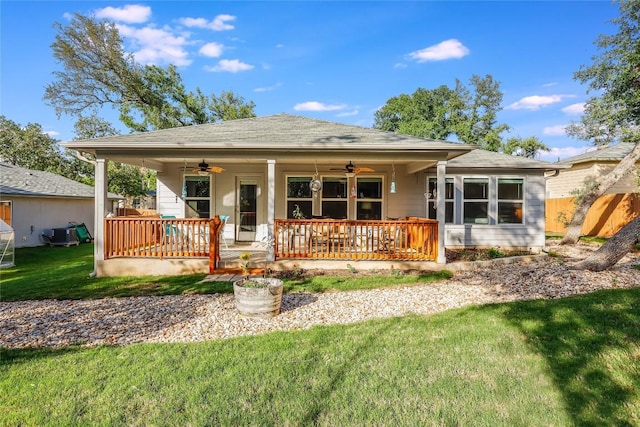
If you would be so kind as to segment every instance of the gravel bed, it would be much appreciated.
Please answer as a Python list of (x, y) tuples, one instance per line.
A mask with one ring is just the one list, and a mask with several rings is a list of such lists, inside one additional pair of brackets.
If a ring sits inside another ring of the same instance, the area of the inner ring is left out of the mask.
[(299, 330), (318, 325), (344, 324), (372, 319), (406, 315), (412, 313), (425, 315), (473, 304), (481, 304), (543, 298), (558, 298), (587, 293), (602, 289), (640, 287), (640, 255), (630, 253), (612, 269), (602, 272), (571, 270), (569, 266), (593, 249), (586, 245), (572, 248), (550, 248), (561, 257), (544, 257), (522, 262), (457, 271), (452, 279), (440, 283), (364, 291), (284, 294), (281, 314), (271, 319), (250, 319), (240, 316), (235, 308), (233, 294), (114, 298), (75, 301), (65, 300), (24, 301), (0, 303), (0, 346), (5, 348), (113, 345), (125, 345), (144, 342), (193, 342), (278, 331)]

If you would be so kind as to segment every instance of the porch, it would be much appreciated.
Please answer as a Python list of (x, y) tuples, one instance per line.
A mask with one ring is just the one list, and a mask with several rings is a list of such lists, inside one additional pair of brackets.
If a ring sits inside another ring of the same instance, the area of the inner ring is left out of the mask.
[(398, 261), (411, 262), (413, 268), (420, 263), (437, 260), (438, 250), (438, 221), (416, 218), (377, 221), (314, 219), (305, 220), (289, 219), (276, 219), (268, 241), (245, 244), (221, 241), (222, 222), (218, 216), (212, 219), (193, 218), (105, 217), (104, 263), (127, 265), (129, 270), (139, 268), (153, 274), (159, 271), (166, 273), (164, 265), (179, 265), (182, 271), (213, 273), (225, 269), (236, 269), (240, 267), (239, 257), (242, 252), (249, 252), (251, 256), (251, 266), (269, 268), (276, 270), (289, 268), (294, 264), (305, 262), (306, 268), (328, 268), (327, 261), (335, 269), (337, 262), (359, 261), (364, 262)]

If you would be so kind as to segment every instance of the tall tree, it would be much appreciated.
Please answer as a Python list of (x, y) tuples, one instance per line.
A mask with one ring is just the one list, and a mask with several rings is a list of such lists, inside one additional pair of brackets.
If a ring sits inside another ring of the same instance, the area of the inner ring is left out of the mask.
[(537, 158), (539, 151), (549, 151), (549, 147), (536, 137), (532, 136), (527, 138), (513, 137), (508, 138), (503, 146), (503, 152), (506, 154), (529, 158), (533, 159)]
[[(638, 129), (640, 114), (640, 20), (640, 1), (636, 0), (619, 1), (620, 16), (611, 21), (618, 26), (618, 32), (613, 35), (600, 35), (595, 42), (602, 52), (592, 58), (593, 62), (590, 66), (583, 67), (573, 76), (578, 80), (588, 85), (590, 91), (596, 91), (598, 95), (589, 101), (582, 121), (570, 131), (575, 135), (588, 135), (595, 143), (616, 137), (623, 141), (635, 142), (634, 148), (616, 167), (593, 188), (588, 190), (579, 203), (567, 233), (561, 243), (565, 244), (577, 242), (582, 224), (589, 208), (597, 198), (621, 178), (632, 171), (636, 162), (640, 159), (640, 147)], [(591, 256), (582, 266), (587, 267), (598, 265), (598, 270), (614, 264), (638, 242), (640, 221), (633, 221), (624, 227), (598, 251)]]
[(60, 148), (57, 140), (43, 132), (42, 126), (34, 122), (23, 126), (3, 116), (0, 116), (0, 159), (8, 163), (30, 169), (47, 171), (66, 176), (66, 166), (67, 162)]
[(471, 76), (470, 83), (473, 93), (456, 81), (457, 92), (461, 94), (465, 107), (462, 119), (457, 122), (455, 132), (460, 140), (470, 144), (477, 145), (486, 150), (499, 152), (502, 147), (502, 140), (501, 133), (509, 129), (509, 125), (497, 123), (497, 113), (502, 109), (501, 104), (503, 97), (500, 87), (500, 83), (488, 74), (483, 78), (476, 75)]
[(487, 150), (498, 151), (502, 148), (501, 132), (509, 129), (507, 125), (497, 123), (496, 115), (501, 108), (502, 94), (499, 88), (499, 83), (489, 75), (482, 77), (475, 75), (470, 80), (471, 91), (457, 79), (454, 90), (444, 85), (432, 90), (419, 88), (411, 95), (403, 94), (389, 99), (384, 106), (374, 114), (374, 127), (383, 130), (435, 139), (447, 139), (454, 135), (463, 142), (478, 145)]
[[(108, 190), (121, 195), (131, 198), (144, 195), (151, 186), (151, 183), (155, 183), (155, 174), (147, 170), (143, 170), (136, 166), (110, 161), (108, 164)], [(76, 135), (76, 139), (87, 139), (115, 135), (119, 134), (118, 130), (113, 127), (108, 121), (94, 115), (87, 117), (82, 117), (76, 122), (74, 127)], [(77, 174), (85, 182), (94, 186), (94, 169), (93, 165), (94, 161), (93, 156), (83, 153), (78, 153), (73, 157), (72, 165), (75, 169)]]
[(195, 91), (187, 91), (180, 75), (174, 65), (164, 68), (154, 65), (143, 66), (137, 63), (132, 55), (124, 52), (122, 40), (115, 23), (75, 14), (68, 26), (56, 23), (57, 35), (52, 47), (54, 56), (62, 66), (62, 70), (54, 72), (55, 81), (46, 87), (44, 100), (53, 107), (58, 115), (67, 114), (74, 116), (96, 114), (102, 107), (111, 106), (119, 110), (122, 122), (133, 131), (144, 131), (196, 124), (208, 123), (223, 120), (222, 110), (227, 113), (224, 117), (234, 116), (225, 109), (235, 110), (235, 118), (254, 117), (254, 102), (246, 103), (243, 98), (235, 95), (205, 96), (198, 87)]

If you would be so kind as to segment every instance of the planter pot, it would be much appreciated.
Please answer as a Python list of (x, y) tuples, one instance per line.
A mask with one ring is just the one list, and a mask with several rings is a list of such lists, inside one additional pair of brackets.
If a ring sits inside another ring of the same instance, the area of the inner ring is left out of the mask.
[(281, 304), (283, 288), (283, 284), (282, 280), (273, 278), (252, 278), (248, 281), (264, 285), (256, 287), (255, 285), (248, 287), (242, 286), (248, 279), (242, 279), (233, 283), (236, 306), (239, 312), (246, 317), (259, 318), (270, 318), (279, 314)]

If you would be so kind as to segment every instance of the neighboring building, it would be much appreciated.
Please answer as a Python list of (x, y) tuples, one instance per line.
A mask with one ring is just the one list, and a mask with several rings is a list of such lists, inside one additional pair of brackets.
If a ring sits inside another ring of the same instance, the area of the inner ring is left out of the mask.
[[(32, 170), (0, 162), (0, 217), (15, 230), (15, 247), (36, 246), (45, 244), (42, 234), (51, 234), (51, 228), (66, 228), (70, 222), (84, 223), (92, 234), (94, 229), (94, 187), (48, 172)], [(114, 194), (109, 194), (109, 200), (116, 201), (122, 198)]]
[[(395, 220), (410, 217), (434, 218), (446, 226), (439, 228), (437, 241), (450, 247), (477, 246), (540, 250), (545, 244), (544, 223), (545, 173), (566, 166), (479, 150), (472, 145), (427, 139), (284, 114), (86, 140), (67, 142), (66, 147), (94, 154), (99, 162), (111, 158), (139, 166), (144, 165), (157, 171), (157, 212), (162, 215), (177, 218), (213, 218), (216, 214), (229, 216), (224, 229), (225, 242), (266, 242), (274, 233), (274, 223), (295, 218), (299, 211), (307, 219), (321, 218), (344, 219), (352, 222)], [(98, 164), (95, 181), (106, 183), (106, 168)], [(437, 262), (444, 263), (444, 245), (439, 244)], [(311, 181), (317, 181), (318, 192), (310, 191)], [(103, 254), (97, 253), (97, 264), (106, 261)], [(436, 187), (444, 197), (434, 199)]]
[[(573, 200), (575, 196), (612, 171), (617, 164), (632, 150), (635, 144), (629, 143), (620, 143), (615, 145), (604, 147), (562, 160), (558, 164), (567, 166), (555, 175), (548, 177), (546, 188), (547, 209), (546, 232), (564, 233), (566, 229), (566, 224), (573, 213), (575, 206)], [(582, 230), (583, 235), (603, 236), (607, 237), (613, 235), (623, 226), (640, 213), (640, 202), (638, 182), (640, 178), (640, 171), (636, 170), (631, 172), (609, 189), (605, 193), (591, 208)], [(640, 168), (640, 161), (635, 164)]]

